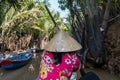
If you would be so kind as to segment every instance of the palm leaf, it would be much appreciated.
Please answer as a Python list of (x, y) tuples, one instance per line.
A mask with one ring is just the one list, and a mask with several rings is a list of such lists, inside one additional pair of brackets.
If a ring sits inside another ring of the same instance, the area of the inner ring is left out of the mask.
[(29, 28), (35, 29), (39, 31), (45, 31), (38, 26), (34, 26), (36, 25), (33, 26)]
[(3, 32), (2, 33), (3, 36), (7, 34), (5, 33), (9, 34), (18, 27), (22, 26), (30, 28), (29, 27), (33, 25), (34, 25), (36, 21), (37, 21), (41, 14), (42, 12), (38, 9), (40, 8), (33, 8), (33, 9), (21, 12), (15, 15), (14, 16), (10, 21), (3, 23), (1, 27), (2, 27)]

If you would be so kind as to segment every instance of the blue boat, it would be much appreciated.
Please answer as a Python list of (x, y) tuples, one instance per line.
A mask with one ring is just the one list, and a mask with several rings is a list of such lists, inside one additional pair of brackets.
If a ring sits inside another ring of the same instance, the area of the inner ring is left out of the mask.
[[(33, 56), (32, 52), (18, 52), (13, 54), (13, 55), (10, 55), (10, 57), (5, 60), (3, 60), (1, 61), (1, 67), (5, 69), (15, 69), (15, 68), (18, 68), (23, 66), (27, 64), (30, 62), (30, 60), (32, 59), (32, 56)], [(12, 53), (11, 54), (12, 54)]]

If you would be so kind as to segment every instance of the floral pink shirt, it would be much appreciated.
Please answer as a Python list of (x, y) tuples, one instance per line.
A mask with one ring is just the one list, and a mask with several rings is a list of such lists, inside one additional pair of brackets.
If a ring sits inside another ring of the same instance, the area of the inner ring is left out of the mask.
[(78, 56), (77, 58), (77, 55), (73, 53), (69, 54), (62, 54), (62, 59), (61, 63), (57, 65), (53, 64), (52, 60), (53, 58), (53, 54), (49, 52), (44, 52), (42, 56), (40, 67), (40, 71), (38, 75), (38, 80), (70, 80), (70, 78), (72, 74), (73, 70), (75, 71), (79, 70), (80, 64), (80, 60)]

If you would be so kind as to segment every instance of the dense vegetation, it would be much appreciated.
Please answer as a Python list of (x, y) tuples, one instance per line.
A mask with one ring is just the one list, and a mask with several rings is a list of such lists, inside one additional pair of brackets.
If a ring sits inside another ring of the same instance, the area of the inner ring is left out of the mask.
[[(59, 27), (70, 32), (75, 39), (83, 46), (83, 49), (81, 50), (81, 54), (88, 50), (88, 55), (83, 55), (83, 63), (84, 63), (86, 56), (92, 58), (94, 62), (100, 65), (103, 65), (109, 62), (109, 57), (111, 52), (107, 51), (109, 50), (108, 46), (112, 46), (111, 45), (107, 39), (110, 38), (106, 35), (109, 30), (109, 26), (115, 22), (120, 21), (120, 0), (58, 0), (59, 5), (62, 10), (68, 9), (70, 12), (67, 18), (66, 17), (66, 21), (64, 24), (63, 20), (58, 12), (51, 11), (53, 17)], [(50, 16), (47, 11), (45, 7), (45, 3), (48, 7), (50, 7), (49, 0), (0, 0), (0, 46), (1, 51), (4, 51), (8, 49), (8, 50), (13, 51), (21, 49), (24, 49), (35, 46), (42, 49), (47, 42), (53, 37), (56, 32), (55, 31), (55, 26), (52, 21)], [(120, 69), (120, 66), (116, 66), (119, 67), (118, 70)], [(115, 41), (119, 41), (119, 37), (118, 40)]]
[[(89, 62), (91, 59), (93, 63), (96, 63), (93, 65), (99, 66), (99, 67), (105, 64), (107, 64), (107, 66), (109, 66), (110, 71), (112, 68), (112, 72), (117, 72), (117, 74), (119, 74), (120, 68), (120, 66), (116, 64), (120, 64), (119, 60), (120, 58), (120, 57), (116, 56), (114, 54), (116, 52), (112, 52), (113, 48), (110, 47), (114, 45), (110, 43), (114, 43), (115, 44), (113, 40), (111, 38), (109, 41), (108, 37), (114, 37), (111, 35), (105, 35), (108, 33), (113, 31), (109, 30), (109, 26), (114, 23), (118, 22), (119, 24), (120, 18), (120, 1), (118, 0), (58, 0), (58, 1), (60, 4), (61, 9), (69, 9), (70, 13), (70, 15), (68, 19), (71, 25), (73, 33), (74, 36), (77, 41), (82, 44), (83, 47), (81, 51), (83, 54), (84, 52), (83, 57), (83, 64), (85, 63), (85, 59), (87, 55), (88, 59), (90, 58)], [(120, 45), (114, 46), (114, 49), (117, 48), (116, 51), (118, 55), (119, 50), (117, 47), (120, 46)], [(115, 40), (118, 43), (120, 39), (119, 40), (119, 36), (117, 36)], [(112, 65), (116, 65), (114, 67), (110, 66)], [(114, 25), (115, 29), (119, 29), (120, 28), (116, 28)], [(84, 53), (88, 50), (87, 54)], [(117, 30), (115, 34), (117, 35)], [(113, 55), (114, 55), (114, 59), (113, 60)]]
[[(54, 27), (55, 27), (47, 11), (46, 11), (44, 2), (35, 0), (37, 1), (36, 2), (33, 0), (2, 0), (0, 4), (1, 7), (0, 12), (1, 13), (0, 15), (1, 21), (0, 19), (1, 39), (1, 44), (2, 46), (4, 42), (5, 43), (4, 48), (5, 48), (9, 49), (13, 51), (13, 50), (24, 49), (29, 47), (33, 47), (33, 45), (37, 45), (38, 48), (43, 47), (45, 42), (47, 42), (54, 34)], [(61, 26), (61, 28), (66, 29), (64, 24), (62, 18), (60, 18), (60, 16), (58, 12), (51, 11), (52, 14), (57, 23), (59, 23), (59, 26)], [(50, 4), (48, 2), (47, 6), (49, 7)], [(42, 43), (40, 42), (43, 41)], [(3, 46), (2, 49), (3, 51)]]

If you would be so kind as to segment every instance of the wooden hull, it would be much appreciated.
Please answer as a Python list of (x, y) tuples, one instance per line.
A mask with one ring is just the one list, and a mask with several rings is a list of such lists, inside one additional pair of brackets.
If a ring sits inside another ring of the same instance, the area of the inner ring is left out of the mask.
[(32, 58), (32, 53), (30, 53), (30, 56), (26, 58), (25, 59), (24, 54), (23, 56), (24, 58), (19, 59), (21, 58), (17, 59), (19, 58), (17, 58), (13, 60), (9, 59), (7, 60), (3, 60), (1, 63), (1, 67), (5, 69), (13, 69), (21, 67), (29, 63)]

